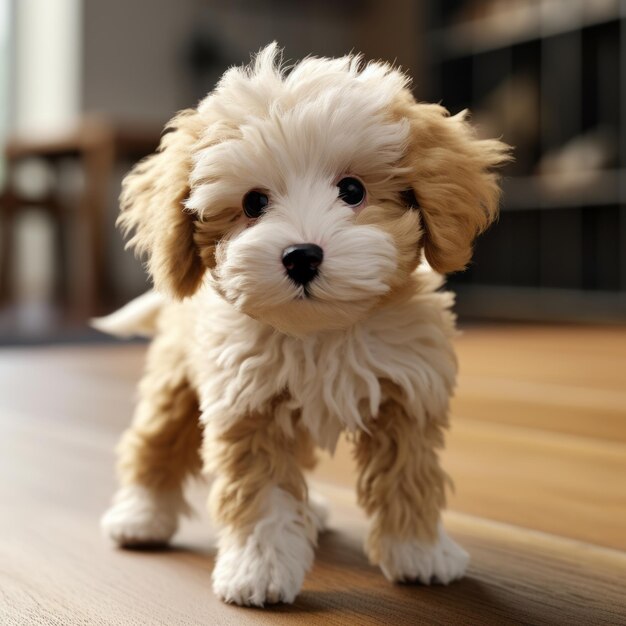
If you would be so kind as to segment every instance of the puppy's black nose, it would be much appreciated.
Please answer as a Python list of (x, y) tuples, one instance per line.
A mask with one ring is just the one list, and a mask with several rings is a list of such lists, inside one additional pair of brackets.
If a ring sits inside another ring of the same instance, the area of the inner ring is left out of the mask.
[(286, 269), (287, 273), (292, 280), (298, 284), (305, 285), (315, 278), (318, 272), (318, 269), (323, 260), (323, 251), (321, 247), (315, 244), (308, 243), (293, 245), (285, 248), (282, 255), (282, 262)]

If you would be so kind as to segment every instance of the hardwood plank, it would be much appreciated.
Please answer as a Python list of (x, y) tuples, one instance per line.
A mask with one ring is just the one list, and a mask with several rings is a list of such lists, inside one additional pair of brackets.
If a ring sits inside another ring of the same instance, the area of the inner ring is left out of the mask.
[(470, 375), (460, 375), (457, 391), (451, 405), (454, 418), (467, 418), (530, 427), (549, 431), (626, 443), (626, 390), (602, 389), (501, 377)]
[[(0, 515), (0, 604), (3, 623), (98, 624), (345, 624), (412, 624), (425, 619), (432, 624), (485, 624), (530, 623), (623, 624), (626, 607), (622, 586), (626, 570), (625, 555), (460, 515), (447, 516), (452, 533), (468, 547), (475, 557), (467, 579), (450, 587), (392, 586), (366, 561), (360, 548), (366, 523), (354, 506), (351, 493), (336, 487), (321, 486), (333, 505), (332, 531), (321, 538), (316, 564), (296, 605), (251, 610), (222, 605), (210, 592), (214, 534), (204, 516), (186, 522), (171, 550), (129, 552), (112, 549), (99, 535), (96, 522), (112, 490), (110, 434), (107, 438), (93, 437), (89, 427), (77, 428), (70, 436), (58, 432), (53, 423), (4, 413), (0, 414), (0, 474), (12, 478), (0, 484), (0, 499), (13, 504)], [(207, 486), (194, 485), (190, 498), (201, 511)]]
[(444, 465), (455, 481), (456, 491), (450, 498), (449, 506), (457, 510), (610, 547), (626, 549), (626, 480), (626, 444), (597, 441), (505, 425), (480, 422), (468, 419), (454, 421), (443, 458)]
[(459, 385), (452, 406), (455, 417), (465, 417), (603, 439), (626, 442), (626, 328), (503, 325), (471, 328), (456, 341), (460, 367)]
[[(65, 422), (91, 420), (98, 423), (106, 412), (106, 421), (122, 427), (130, 422), (132, 408), (132, 401), (136, 393), (136, 384), (141, 374), (146, 348), (145, 344), (117, 344), (92, 346), (88, 345), (56, 347), (8, 349), (0, 350), (0, 410), (13, 410), (23, 414), (53, 417)], [(98, 404), (99, 412), (92, 411), (93, 404)]]
[(469, 328), (458, 337), (456, 343), (462, 375), (470, 375), (533, 381), (621, 391), (626, 390), (626, 327), (606, 327), (502, 325)]

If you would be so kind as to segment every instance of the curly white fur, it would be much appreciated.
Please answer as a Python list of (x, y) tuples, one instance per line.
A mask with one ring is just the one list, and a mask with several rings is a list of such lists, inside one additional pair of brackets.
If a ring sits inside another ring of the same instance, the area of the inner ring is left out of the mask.
[(168, 542), (177, 530), (180, 516), (187, 513), (189, 509), (180, 490), (162, 491), (153, 490), (140, 485), (129, 485), (123, 487), (116, 493), (113, 504), (103, 517), (101, 521), (102, 532), (119, 545), (131, 547), (137, 545), (156, 544), (163, 544)]
[(312, 567), (317, 523), (307, 506), (297, 502), (290, 494), (279, 488), (273, 488), (266, 504), (266, 511), (244, 539), (226, 532), (220, 537), (219, 550), (213, 574), (213, 588), (215, 593), (226, 602), (242, 605), (262, 606), (267, 603), (293, 602), (302, 585), (306, 572)]
[(440, 523), (437, 541), (432, 544), (416, 540), (406, 541), (401, 541), (391, 537), (384, 538), (380, 548), (382, 555), (380, 566), (385, 576), (392, 582), (420, 582), (427, 585), (433, 583), (447, 584), (462, 577), (469, 563), (469, 554), (450, 538)]
[(285, 389), (289, 391), (289, 399), (275, 410), (275, 418), (290, 433), (292, 412), (301, 411), (301, 418), (319, 445), (332, 451), (342, 430), (354, 431), (365, 428), (365, 421), (376, 414), (385, 398), (381, 389), (381, 380), (389, 380), (399, 386), (405, 394), (407, 410), (419, 421), (425, 420), (428, 414), (445, 414), (456, 376), (456, 361), (451, 343), (454, 332), (454, 318), (447, 310), (453, 300), (451, 294), (436, 292), (442, 279), (433, 274), (423, 277), (422, 290), (403, 303), (381, 309), (346, 331), (335, 330), (297, 338), (276, 332), (271, 328), (235, 311), (209, 288), (186, 305), (197, 308), (193, 350), (203, 421), (226, 428), (245, 413), (267, 410), (268, 403)]

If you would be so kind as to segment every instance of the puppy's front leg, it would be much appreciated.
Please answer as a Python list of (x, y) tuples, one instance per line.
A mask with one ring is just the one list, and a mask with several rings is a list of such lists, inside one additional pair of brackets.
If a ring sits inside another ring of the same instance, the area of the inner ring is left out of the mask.
[(261, 605), (278, 602), (293, 602), (302, 585), (305, 574), (312, 565), (317, 532), (317, 520), (307, 503), (307, 487), (298, 463), (298, 447), (295, 440), (287, 436), (273, 421), (271, 416), (252, 415), (239, 421), (225, 432), (214, 434), (206, 440), (208, 465), (217, 474), (209, 503), (214, 517), (222, 526), (217, 558), (213, 574), (213, 591), (224, 601), (241, 605)]
[(358, 491), (359, 502), (371, 518), (371, 529), (365, 548), (372, 563), (379, 565), (387, 578), (392, 581), (417, 581), (427, 584), (434, 582), (446, 584), (463, 576), (469, 560), (469, 555), (449, 537), (443, 527), (440, 514), (445, 504), (445, 487), (448, 479), (439, 464), (437, 450), (442, 447), (445, 419), (439, 421), (429, 417), (423, 425), (407, 414), (399, 402), (390, 399), (382, 406), (378, 417), (369, 424), (369, 433), (359, 432), (356, 443), (356, 457), (359, 468)]

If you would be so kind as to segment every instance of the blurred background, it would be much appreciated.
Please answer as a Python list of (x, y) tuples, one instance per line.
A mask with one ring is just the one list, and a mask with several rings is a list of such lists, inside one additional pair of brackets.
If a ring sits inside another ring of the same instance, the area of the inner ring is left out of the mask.
[(486, 320), (613, 323), (626, 321), (626, 95), (626, 4), (618, 0), (343, 0), (231, 0), (0, 0), (0, 343), (12, 344), (95, 339), (84, 323), (89, 316), (109, 311), (148, 288), (141, 265), (128, 253), (114, 227), (121, 179), (133, 162), (155, 150), (163, 124), (179, 109), (192, 106), (212, 88), (226, 66), (247, 62), (251, 53), (275, 38), (284, 47), (286, 59), (361, 51), (368, 57), (396, 61), (412, 74), (417, 99), (442, 102), (453, 113), (468, 107), (484, 135), (501, 136), (516, 147), (516, 161), (507, 169), (501, 219), (479, 242), (469, 271), (449, 278), (457, 293), (461, 321)]

